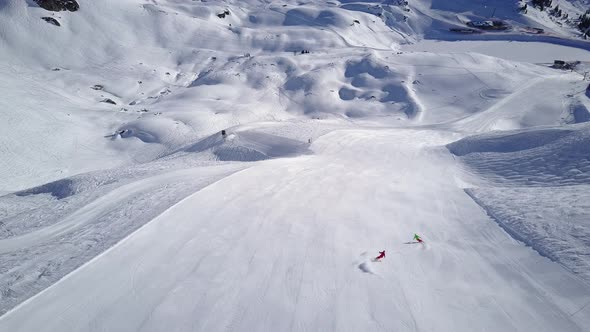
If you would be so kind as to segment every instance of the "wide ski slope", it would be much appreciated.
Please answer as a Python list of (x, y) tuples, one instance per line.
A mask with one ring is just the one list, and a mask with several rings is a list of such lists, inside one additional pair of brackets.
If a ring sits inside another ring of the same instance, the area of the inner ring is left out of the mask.
[[(584, 75), (588, 66), (590, 44), (576, 37), (576, 31), (533, 8), (524, 16), (511, 4), (498, 0), (334, 1), (186, 0), (79, 0), (80, 11), (49, 13), (30, 0), (0, 0), (0, 331), (450, 331), (589, 331), (590, 311), (590, 100)], [(465, 35), (449, 32), (468, 21), (487, 19), (491, 10), (512, 27), (507, 31)], [(548, 66), (555, 57), (583, 61), (575, 71), (564, 71)], [(586, 1), (561, 1), (563, 9), (582, 11)], [(40, 19), (48, 15), (62, 22), (59, 28)], [(387, 251), (385, 260), (372, 261), (381, 249)], [(531, 27), (544, 28), (546, 34), (530, 35)], [(422, 244), (412, 241), (415, 232), (426, 241)]]
[[(225, 178), (190, 196), (114, 247), (0, 320), (0, 329), (8, 331), (210, 331), (231, 330), (254, 331), (472, 331), (475, 325), (481, 331), (582, 331), (589, 321), (590, 288), (565, 270), (515, 241), (494, 223), (462, 190), (463, 175), (443, 145), (454, 137), (426, 130), (343, 130), (327, 134), (312, 145), (315, 155), (259, 163)], [(371, 262), (378, 248), (388, 251), (384, 262)], [(422, 234), (427, 244), (411, 243), (414, 231)]]

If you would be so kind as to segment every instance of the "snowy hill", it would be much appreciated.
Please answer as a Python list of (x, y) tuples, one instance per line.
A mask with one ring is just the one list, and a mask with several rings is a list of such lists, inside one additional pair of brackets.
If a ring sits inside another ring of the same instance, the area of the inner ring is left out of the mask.
[[(590, 321), (589, 165), (590, 101), (586, 79), (590, 46), (573, 26), (533, 7), (524, 13), (516, 2), (503, 0), (327, 1), (213, 0), (78, 0), (78, 11), (47, 11), (32, 0), (0, 0), (0, 331), (160, 331), (167, 328), (179, 331), (474, 331), (583, 331)], [(582, 14), (587, 2), (560, 0), (560, 9)], [(554, 60), (580, 61), (572, 71), (553, 67)], [(371, 258), (386, 249), (387, 257), (378, 263)], [(426, 240), (423, 244), (411, 241), (415, 232)]]
[[(254, 121), (285, 120), (304, 114), (308, 117), (371, 118), (375, 115), (403, 119), (421, 114), (424, 97), (415, 95), (420, 76), (438, 67), (424, 67), (432, 62), (443, 70), (456, 61), (452, 56), (445, 61), (431, 54), (420, 55), (422, 65), (417, 66), (416, 54), (397, 54), (401, 44), (441, 30), (434, 25), (403, 31), (403, 22), (387, 20), (386, 10), (401, 11), (408, 7), (416, 24), (424, 24), (443, 14), (467, 12), (482, 16), (480, 3), (415, 2), (417, 7), (356, 2), (295, 4), (276, 2), (241, 1), (236, 3), (167, 1), (149, 3), (140, 1), (106, 2), (82, 2), (77, 12), (47, 12), (30, 1), (4, 0), (2, 11), (2, 69), (3, 109), (15, 110), (4, 116), (6, 157), (1, 170), (7, 180), (0, 188), (4, 191), (18, 190), (77, 173), (154, 159), (202, 137), (235, 125)], [(491, 69), (490, 60), (460, 59), (456, 77), (466, 89), (482, 81), (482, 67), (517, 84), (511, 64), (499, 63)], [(124, 140), (103, 140), (106, 136), (130, 128), (140, 135)], [(498, 4), (498, 14), (520, 20), (512, 9)], [(52, 26), (39, 18), (48, 14), (62, 22), (60, 27)], [(436, 92), (434, 98), (441, 98), (435, 85), (423, 93)], [(531, 68), (523, 68), (518, 74), (526, 79)], [(500, 91), (505, 84), (501, 83), (491, 88)], [(452, 95), (463, 95), (470, 92), (458, 90)], [(302, 50), (313, 50), (312, 54), (299, 54)], [(469, 71), (478, 76), (472, 83)], [(230, 15), (219, 18), (227, 10)]]

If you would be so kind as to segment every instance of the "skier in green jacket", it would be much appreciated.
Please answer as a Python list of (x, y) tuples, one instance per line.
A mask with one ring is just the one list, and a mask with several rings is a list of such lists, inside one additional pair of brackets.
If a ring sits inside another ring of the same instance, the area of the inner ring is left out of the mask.
[(415, 234), (414, 235), (414, 240), (415, 240), (420, 243), (423, 243), (423, 241), (419, 235)]

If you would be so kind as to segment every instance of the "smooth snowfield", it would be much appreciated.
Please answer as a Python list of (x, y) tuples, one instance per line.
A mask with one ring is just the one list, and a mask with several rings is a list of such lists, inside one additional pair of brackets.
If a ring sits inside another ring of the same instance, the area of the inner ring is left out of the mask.
[[(489, 41), (446, 41), (424, 40), (417, 43), (403, 46), (402, 49), (406, 51), (424, 51), (440, 53), (463, 53), (468, 52), (479, 53), (500, 58), (514, 61), (538, 63), (553, 63), (554, 60), (575, 61), (590, 61), (590, 53), (586, 50), (577, 48), (540, 42), (498, 41), (493, 40)], [(586, 47), (590, 48), (590, 44)]]
[[(463, 175), (443, 145), (455, 136), (429, 131), (397, 130), (350, 130), (333, 132), (320, 139), (311, 147), (318, 155), (263, 162), (207, 187), (178, 204), (113, 248), (0, 319), (0, 330), (13, 331), (210, 331), (217, 330), (244, 331), (474, 331), (583, 331), (589, 322), (590, 287), (562, 268), (515, 241), (495, 224), (459, 187)], [(388, 255), (382, 263), (370, 262), (377, 249), (385, 249)], [(407, 244), (415, 231), (424, 236), (426, 244)]]

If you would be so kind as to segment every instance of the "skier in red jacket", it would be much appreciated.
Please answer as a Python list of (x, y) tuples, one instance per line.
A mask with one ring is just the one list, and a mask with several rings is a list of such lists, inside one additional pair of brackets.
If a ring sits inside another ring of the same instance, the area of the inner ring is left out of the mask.
[(381, 251), (380, 251), (378, 256), (373, 260), (378, 261), (381, 259), (385, 257), (385, 250)]

